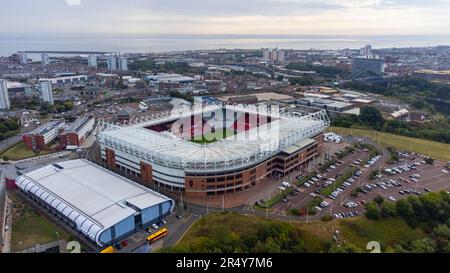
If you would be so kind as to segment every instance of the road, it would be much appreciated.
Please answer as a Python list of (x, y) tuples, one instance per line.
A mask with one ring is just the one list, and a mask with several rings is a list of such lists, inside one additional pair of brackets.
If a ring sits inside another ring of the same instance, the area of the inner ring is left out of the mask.
[(0, 152), (1, 152), (14, 145), (21, 141), (22, 141), (22, 135), (25, 133), (29, 132), (38, 127), (38, 126), (34, 124), (24, 128), (22, 128), (20, 133), (17, 135), (4, 140), (5, 141), (0, 142)]
[[(181, 220), (182, 224), (177, 227), (169, 226), (167, 229), (172, 230), (169, 234), (167, 238), (165, 240), (163, 246), (166, 247), (175, 246), (183, 237), (196, 221), (198, 221), (201, 217), (202, 216), (196, 214), (192, 214), (185, 220)], [(173, 222), (172, 218), (168, 220), (169, 225)]]

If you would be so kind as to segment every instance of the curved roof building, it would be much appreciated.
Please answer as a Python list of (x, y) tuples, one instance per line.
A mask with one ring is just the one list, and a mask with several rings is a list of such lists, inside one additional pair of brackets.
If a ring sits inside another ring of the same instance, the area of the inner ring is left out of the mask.
[(23, 175), (16, 179), (17, 186), (29, 196), (37, 201), (48, 209), (56, 213), (68, 223), (86, 237), (100, 246), (108, 245), (118, 241), (140, 229), (159, 221), (172, 212), (174, 201), (162, 195), (85, 160), (72, 160), (50, 165)]

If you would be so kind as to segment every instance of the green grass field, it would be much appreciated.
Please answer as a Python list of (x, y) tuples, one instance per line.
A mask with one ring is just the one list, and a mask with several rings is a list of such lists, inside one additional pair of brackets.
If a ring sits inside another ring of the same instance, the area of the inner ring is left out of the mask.
[(47, 151), (40, 151), (39, 154), (34, 153), (32, 150), (28, 150), (26, 147), (24, 142), (19, 142), (19, 143), (9, 149), (0, 155), (1, 158), (5, 158), (5, 156), (8, 160), (12, 160), (15, 161), (33, 157), (48, 154), (51, 152)]
[(328, 130), (334, 132), (338, 134), (346, 135), (363, 136), (370, 138), (384, 147), (388, 147), (391, 146), (396, 148), (399, 150), (404, 150), (421, 154), (431, 157), (435, 159), (446, 161), (450, 161), (450, 144), (441, 143), (437, 142), (403, 136), (387, 133), (370, 130), (360, 129), (353, 129), (337, 127), (329, 127)]
[(12, 237), (11, 242), (13, 251), (21, 251), (39, 244), (44, 244), (53, 242), (60, 239), (68, 241), (69, 235), (57, 227), (42, 216), (38, 215), (32, 211), (29, 207), (26, 206), (21, 209), (21, 215), (16, 219), (14, 219), (12, 227)]
[(191, 140), (192, 142), (200, 144), (210, 144), (228, 137), (235, 135), (234, 131), (230, 129), (226, 128), (222, 128), (222, 130), (216, 130), (216, 132), (212, 133), (203, 134), (201, 139), (200, 140), (200, 136), (194, 136), (194, 139)]
[[(340, 235), (340, 240), (357, 246), (365, 250), (367, 243), (371, 241), (378, 241), (384, 249), (391, 247), (406, 240), (411, 240), (423, 238), (425, 236), (420, 229), (412, 229), (400, 218), (396, 218), (384, 219), (376, 221), (369, 220), (364, 217), (355, 217), (357, 218), (335, 220), (327, 222), (320, 221), (307, 223), (303, 222), (287, 222), (300, 231), (302, 241), (306, 251), (312, 253), (325, 252), (327, 244), (331, 241), (335, 231), (338, 230)], [(243, 215), (235, 213), (221, 213), (219, 214), (211, 214), (201, 219), (195, 223), (179, 243), (181, 245), (196, 245), (205, 243), (208, 240), (214, 239), (215, 234), (220, 234), (220, 229), (224, 227), (229, 228), (233, 235), (239, 238), (251, 234), (256, 234), (260, 226), (266, 221), (264, 218), (250, 215)], [(269, 220), (273, 222), (282, 222), (275, 220)]]
[(340, 221), (341, 233), (345, 239), (360, 247), (365, 248), (367, 242), (374, 241), (380, 242), (382, 246), (391, 246), (398, 242), (418, 239), (426, 235), (420, 230), (411, 228), (400, 218), (390, 218), (377, 221), (368, 220), (366, 217), (359, 217)]

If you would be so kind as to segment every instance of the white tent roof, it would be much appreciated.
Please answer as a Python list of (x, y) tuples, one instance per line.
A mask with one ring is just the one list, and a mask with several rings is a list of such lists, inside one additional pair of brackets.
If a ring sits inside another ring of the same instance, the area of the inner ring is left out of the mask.
[[(223, 107), (214, 105), (201, 109), (195, 109), (191, 112), (185, 110), (181, 113), (173, 113), (149, 121), (145, 121), (126, 127), (107, 125), (106, 129), (99, 133), (98, 139), (101, 143), (136, 155), (150, 162), (156, 162), (163, 165), (191, 170), (202, 169), (229, 169), (230, 166), (234, 166), (254, 163), (304, 139), (310, 138), (324, 131), (330, 125), (325, 110), (305, 116), (291, 113), (275, 113), (271, 116), (277, 121), (241, 133), (233, 137), (226, 138), (207, 145), (199, 144), (171, 136), (166, 132), (157, 132), (146, 129), (145, 127), (165, 122), (172, 121), (195, 114), (200, 114), (204, 112), (216, 111)], [(261, 110), (251, 106), (235, 106), (227, 105), (226, 108), (235, 111), (261, 113)]]

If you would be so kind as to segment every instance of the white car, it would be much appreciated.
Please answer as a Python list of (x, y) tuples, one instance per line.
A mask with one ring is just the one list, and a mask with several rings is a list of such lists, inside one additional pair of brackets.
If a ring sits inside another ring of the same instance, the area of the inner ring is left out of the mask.
[(154, 229), (158, 229), (158, 226), (156, 224), (152, 224), (151, 227)]
[(389, 200), (393, 202), (396, 202), (396, 199), (394, 197), (390, 196), (389, 195), (388, 200)]

